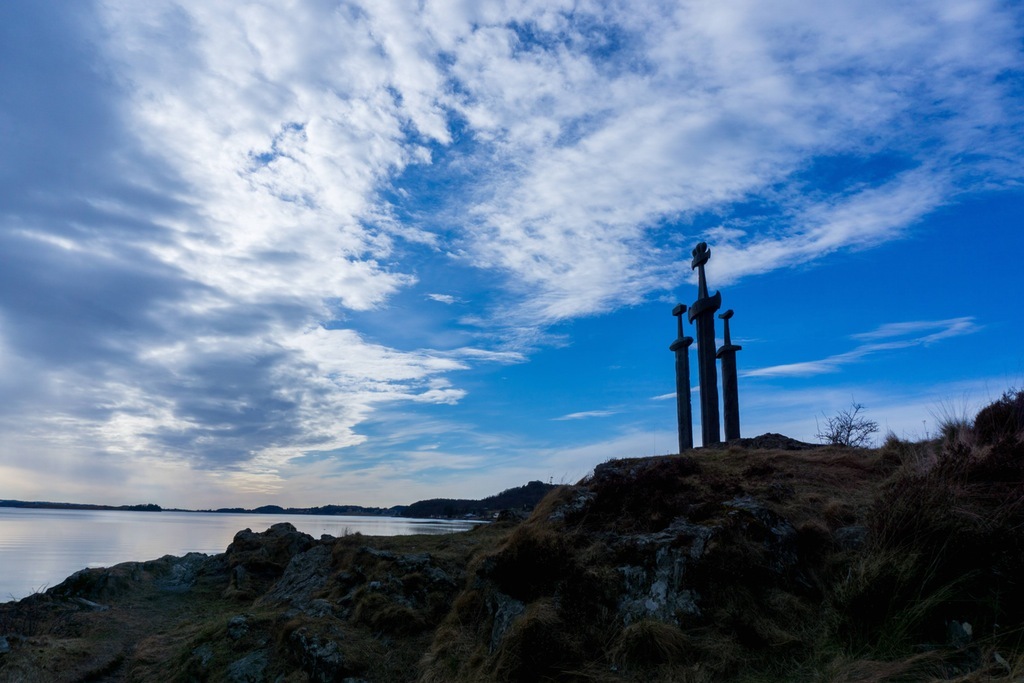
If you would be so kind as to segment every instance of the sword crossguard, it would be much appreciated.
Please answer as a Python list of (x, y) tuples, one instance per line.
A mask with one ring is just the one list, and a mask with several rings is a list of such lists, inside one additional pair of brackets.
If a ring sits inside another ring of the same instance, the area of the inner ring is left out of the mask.
[(692, 254), (691, 269), (698, 269), (699, 280), (698, 285), (698, 299), (703, 299), (708, 297), (708, 290), (704, 266), (709, 260), (711, 253), (710, 249), (705, 242), (701, 242), (693, 249)]
[(706, 242), (700, 242), (692, 251), (691, 270), (704, 265), (709, 260), (711, 252)]
[(724, 321), (724, 344), (721, 351), (730, 350), (739, 350), (743, 347), (733, 346), (731, 341), (729, 320), (733, 317), (734, 313), (733, 309), (729, 309), (717, 316)]
[(683, 339), (683, 315), (687, 309), (687, 305), (679, 303), (672, 309), (672, 315), (677, 318), (677, 339)]

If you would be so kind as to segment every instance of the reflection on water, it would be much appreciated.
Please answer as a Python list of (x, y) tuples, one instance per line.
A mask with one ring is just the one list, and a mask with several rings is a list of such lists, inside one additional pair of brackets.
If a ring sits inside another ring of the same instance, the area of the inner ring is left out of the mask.
[(33, 592), (57, 585), (69, 575), (82, 568), (108, 566), (127, 561), (145, 561), (168, 555), (183, 555), (189, 552), (216, 554), (224, 551), (237, 531), (246, 528), (262, 532), (275, 523), (285, 521), (318, 539), (323, 534), (340, 536), (357, 532), (369, 535), (443, 534), (467, 530), (475, 523), (466, 521), (312, 515), (284, 515), (28, 509), (0, 507), (0, 602), (22, 598)]

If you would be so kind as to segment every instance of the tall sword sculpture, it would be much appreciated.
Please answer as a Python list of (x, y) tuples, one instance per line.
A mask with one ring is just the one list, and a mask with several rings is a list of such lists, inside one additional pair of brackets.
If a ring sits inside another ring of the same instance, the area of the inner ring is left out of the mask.
[(684, 336), (682, 315), (686, 312), (687, 308), (684, 304), (679, 304), (671, 311), (677, 320), (677, 338), (669, 347), (675, 354), (678, 435), (679, 449), (680, 453), (693, 448), (692, 415), (689, 362), (688, 350), (693, 341), (692, 337)]
[(699, 380), (703, 446), (721, 443), (719, 420), (716, 358), (716, 348), (714, 314), (721, 306), (721, 295), (717, 290), (714, 296), (709, 296), (705, 273), (705, 265), (710, 257), (710, 250), (705, 242), (700, 242), (692, 252), (691, 269), (698, 269), (699, 279), (698, 299), (689, 307), (688, 318), (691, 323), (696, 320)]
[(718, 349), (716, 356), (721, 360), (725, 440), (729, 441), (740, 438), (740, 427), (738, 397), (738, 387), (736, 361), (736, 352), (742, 349), (742, 347), (731, 343), (729, 320), (733, 317), (733, 310), (729, 309), (717, 317), (724, 320), (724, 345)]

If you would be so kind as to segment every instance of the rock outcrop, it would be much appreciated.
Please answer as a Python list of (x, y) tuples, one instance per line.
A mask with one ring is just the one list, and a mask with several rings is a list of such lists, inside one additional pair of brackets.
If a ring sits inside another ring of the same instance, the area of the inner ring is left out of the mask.
[[(223, 555), (171, 557), (79, 572), (46, 593), (0, 607), (0, 681), (163, 681), (171, 670), (178, 681), (477, 681), (820, 680), (823, 672), (835, 680), (922, 680), (953, 675), (987, 680), (1024, 671), (1024, 655), (1003, 635), (1024, 627), (1024, 583), (1014, 571), (1024, 559), (1024, 515), (1019, 461), (988, 446), (969, 460), (942, 460), (926, 473), (907, 444), (891, 444), (882, 453), (827, 449), (753, 450), (734, 443), (719, 451), (606, 462), (585, 480), (550, 493), (525, 521), (516, 517), (451, 536), (314, 538), (285, 523), (261, 532), (240, 530)], [(952, 552), (948, 538), (970, 553)], [(989, 471), (999, 472), (998, 482), (983, 479)]]

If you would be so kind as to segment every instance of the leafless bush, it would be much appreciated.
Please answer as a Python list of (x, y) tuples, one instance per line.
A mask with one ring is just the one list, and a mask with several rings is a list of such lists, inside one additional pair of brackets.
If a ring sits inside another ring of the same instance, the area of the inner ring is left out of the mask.
[(1002, 441), (1011, 442), (1015, 441), (1024, 429), (1024, 390), (1010, 389), (1003, 393), (1001, 398), (979, 411), (974, 421), (974, 430), (980, 443), (987, 444), (998, 443)]
[(816, 421), (818, 429), (816, 436), (822, 443), (862, 448), (871, 446), (873, 434), (879, 431), (878, 423), (865, 417), (862, 413), (864, 406), (854, 401), (849, 409), (843, 410), (832, 417), (825, 416), (825, 423), (824, 428)]

